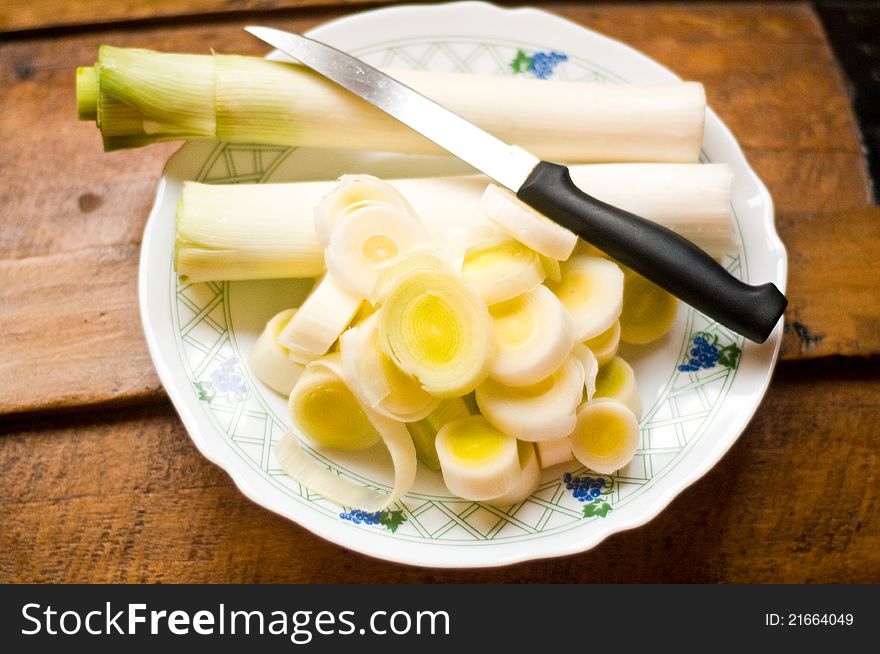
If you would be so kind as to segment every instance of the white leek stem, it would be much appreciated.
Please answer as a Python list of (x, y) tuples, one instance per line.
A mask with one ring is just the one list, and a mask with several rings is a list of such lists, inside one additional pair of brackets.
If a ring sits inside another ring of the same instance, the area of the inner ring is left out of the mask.
[[(178, 208), (175, 248), (175, 267), (182, 281), (198, 282), (203, 281), (308, 277), (321, 275), (324, 271), (323, 249), (315, 236), (312, 211), (321, 195), (307, 205), (290, 205), (291, 194), (286, 185), (252, 185), (250, 189), (242, 186), (186, 183)], [(305, 195), (311, 189), (303, 188)]]
[[(275, 184), (213, 185), (185, 182), (178, 211), (176, 265), (179, 274), (190, 281), (229, 280), (318, 276), (323, 270), (323, 251), (315, 234), (314, 209), (336, 183), (332, 180)], [(669, 227), (716, 257), (736, 249), (739, 244), (732, 230), (730, 206), (731, 169), (725, 164), (605, 164), (570, 166), (575, 183), (591, 195)], [(442, 239), (455, 229), (467, 230), (489, 222), (479, 209), (479, 200), (489, 181), (484, 176), (470, 176), (402, 179), (390, 181), (414, 207), (432, 239)]]
[[(212, 137), (233, 142), (381, 150), (411, 153), (437, 153), (439, 148), (424, 137), (349, 92), (300, 65), (239, 56), (183, 55), (101, 46), (96, 76), (80, 76), (80, 104), (87, 107), (96, 94), (130, 105), (140, 116), (141, 125), (133, 125), (129, 134), (134, 140), (109, 141), (108, 147), (131, 147), (185, 135), (192, 138)], [(391, 75), (505, 141), (516, 144), (545, 159), (567, 161), (697, 161), (702, 140), (705, 111), (705, 91), (700, 83), (686, 82), (647, 86), (548, 81), (522, 77), (397, 70), (388, 70)], [(102, 130), (113, 126), (106, 121), (100, 121)]]

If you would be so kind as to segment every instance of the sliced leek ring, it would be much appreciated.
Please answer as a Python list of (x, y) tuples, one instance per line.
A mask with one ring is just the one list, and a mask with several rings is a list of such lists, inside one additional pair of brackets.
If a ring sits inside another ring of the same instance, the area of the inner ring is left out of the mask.
[(339, 338), (343, 375), (347, 383), (360, 401), (367, 406), (375, 409), (391, 392), (390, 382), (385, 375), (382, 358), (385, 353), (371, 351), (378, 314), (374, 313), (362, 323), (345, 331)]
[[(293, 434), (287, 433), (276, 446), (275, 454), (283, 470), (302, 485), (336, 503), (372, 512), (384, 509), (396, 501), (411, 488), (415, 480), (417, 465), (415, 449), (411, 438), (403, 423), (384, 417), (361, 405), (343, 381), (341, 354), (332, 354), (307, 366), (290, 397), (291, 417), (294, 426), (314, 445), (344, 450), (361, 449), (381, 438), (389, 452), (394, 469), (394, 481), (390, 492), (386, 496), (334, 474), (301, 447)], [(299, 394), (298, 387), (311, 373), (323, 377), (308, 382), (308, 387)]]
[(417, 215), (408, 202), (391, 184), (373, 176), (359, 174), (357, 175), (343, 175), (328, 193), (323, 196), (316, 207), (314, 213), (315, 231), (318, 241), (323, 248), (329, 245), (337, 220), (358, 205), (376, 203), (389, 204), (414, 217)]
[(496, 429), (483, 416), (471, 416), (447, 423), (439, 431), (436, 438), (436, 448), (444, 480), (451, 493), (466, 499), (480, 501), (502, 496), (515, 488), (521, 477), (518, 446), (516, 439)]
[(640, 419), (641, 415), (641, 404), (638, 393), (634, 372), (628, 363), (619, 356), (615, 356), (610, 362), (600, 368), (596, 380), (596, 390), (592, 399), (610, 398), (617, 400), (624, 404)]
[(351, 293), (337, 284), (331, 275), (326, 275), (317, 285), (278, 337), (278, 343), (289, 350), (291, 359), (301, 363), (307, 363), (322, 356), (329, 351), (331, 347), (356, 314), (362, 301), (360, 297)]
[(545, 286), (539, 285), (531, 290), (512, 299), (490, 306), (489, 311), (493, 321), (493, 330), (497, 351), (489, 372), (492, 378), (508, 386), (524, 386), (534, 384), (551, 375), (565, 360), (571, 351), (574, 343), (570, 316), (555, 295)]
[(562, 279), (558, 282), (548, 282), (547, 286), (553, 291), (568, 310), (572, 318), (575, 340), (582, 341), (596, 337), (611, 327), (620, 316), (622, 305), (624, 275), (617, 264), (604, 258), (583, 256), (574, 256), (562, 265)]
[(577, 424), (569, 438), (574, 456), (584, 465), (597, 473), (610, 474), (629, 464), (636, 451), (639, 437), (639, 425), (638, 420), (631, 410), (623, 403), (610, 399), (601, 399), (582, 406), (577, 413)]
[(278, 313), (270, 319), (255, 343), (250, 354), (250, 365), (257, 378), (273, 390), (285, 396), (289, 395), (304, 368), (301, 364), (290, 360), (288, 350), (280, 345), (277, 340), (279, 335), (295, 313), (297, 309), (289, 309)]
[(451, 274), (455, 274), (449, 263), (434, 253), (423, 250), (416, 251), (401, 255), (385, 262), (378, 267), (378, 275), (370, 294), (369, 299), (375, 305), (382, 304), (387, 297), (388, 292), (398, 282), (408, 275), (422, 271), (445, 272)]
[(668, 332), (674, 321), (678, 310), (678, 302), (676, 298), (634, 271), (624, 270), (623, 306), (620, 321), (620, 340), (626, 343), (637, 345), (644, 345), (658, 340)]
[(292, 424), (312, 445), (344, 451), (354, 451), (369, 448), (379, 440), (380, 436), (355, 396), (343, 379), (341, 357), (338, 352), (308, 364), (290, 393), (289, 408)]
[(540, 483), (540, 473), (541, 467), (535, 450), (536, 444), (520, 441), (517, 442), (520, 470), (520, 477), (517, 483), (511, 490), (504, 494), (486, 501), (489, 504), (500, 507), (505, 507), (523, 502), (527, 498), (533, 493)]
[(484, 241), (468, 249), (465, 254), (461, 269), (463, 280), (477, 291), (488, 306), (513, 298), (534, 288), (543, 281), (545, 274), (540, 255), (517, 241), (505, 236)]
[(423, 390), (418, 380), (402, 372), (379, 347), (378, 328), (381, 310), (367, 318), (357, 326), (346, 331), (340, 338), (342, 368), (346, 382), (361, 402), (385, 417), (406, 422), (418, 421), (429, 415), (441, 401)]
[(563, 463), (567, 463), (573, 459), (573, 455), (571, 449), (571, 443), (568, 437), (565, 437), (548, 441), (542, 441), (535, 444), (541, 469), (545, 469)]
[(563, 261), (569, 258), (577, 242), (577, 235), (539, 213), (521, 201), (511, 192), (493, 184), (489, 184), (481, 197), (480, 206), (483, 212), (507, 234), (538, 253), (557, 260)]
[(585, 341), (584, 344), (592, 351), (596, 358), (600, 367), (605, 365), (613, 359), (617, 352), (621, 336), (621, 327), (619, 319), (608, 329), (597, 336)]
[(453, 274), (437, 271), (418, 270), (402, 277), (388, 291), (383, 304), (379, 326), (379, 338), (382, 349), (400, 369), (419, 380), (426, 391), (439, 397), (453, 397), (465, 394), (477, 387), (488, 375), (490, 364), (495, 352), (491, 319), (484, 303), (476, 293)]
[(369, 512), (380, 511), (393, 504), (413, 486), (417, 470), (417, 462), (412, 440), (403, 424), (383, 417), (367, 410), (368, 417), (378, 431), (390, 455), (394, 469), (393, 485), (387, 496), (348, 480), (334, 473), (308, 453), (299, 444), (295, 436), (289, 432), (282, 437), (275, 450), (276, 458), (286, 474), (310, 490), (340, 505), (359, 508)]
[(378, 266), (384, 262), (409, 251), (428, 240), (427, 232), (420, 223), (400, 208), (390, 204), (372, 202), (355, 205), (336, 220), (325, 255), (327, 269), (337, 282), (353, 293), (365, 298), (369, 296), (379, 275)]
[(487, 380), (476, 389), (476, 401), (482, 413), (490, 423), (500, 430), (522, 440), (535, 442), (555, 439), (568, 435), (574, 427), (577, 407), (581, 402), (584, 391), (584, 376), (583, 367), (578, 360), (570, 356), (553, 374), (536, 384), (522, 387), (506, 386), (492, 379)]
[(590, 349), (582, 344), (579, 343), (574, 345), (571, 353), (582, 365), (584, 372), (584, 388), (586, 401), (590, 401), (593, 397), (596, 391), (596, 380), (600, 366), (596, 357)]
[(468, 417), (472, 414), (462, 398), (449, 398), (441, 401), (438, 407), (422, 420), (406, 424), (408, 430), (412, 436), (418, 459), (430, 469), (436, 471), (440, 471), (440, 465), (435, 443), (436, 437), (440, 429), (448, 423), (459, 419)]
[(375, 407), (376, 411), (387, 417), (405, 422), (410, 422), (421, 420), (437, 407), (441, 400), (423, 389), (417, 379), (402, 372), (378, 346), (377, 334), (372, 346), (381, 356), (383, 374), (390, 384), (391, 393)]
[[(433, 241), (432, 251), (438, 256), (449, 263), (453, 269), (460, 272), (462, 270), (467, 252), (485, 242), (509, 238), (499, 228), (489, 221), (483, 220), (476, 224), (464, 226), (454, 226), (445, 230), (440, 238)], [(478, 212), (477, 216), (481, 217)]]

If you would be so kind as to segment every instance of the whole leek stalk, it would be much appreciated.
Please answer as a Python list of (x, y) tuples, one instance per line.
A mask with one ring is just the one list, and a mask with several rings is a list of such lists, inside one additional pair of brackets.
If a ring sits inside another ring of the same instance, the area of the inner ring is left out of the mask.
[[(192, 281), (259, 279), (320, 276), (324, 271), (323, 247), (315, 234), (314, 209), (336, 183), (327, 181), (269, 184), (212, 185), (186, 181), (177, 212), (175, 267), (182, 279)], [(723, 164), (611, 164), (570, 166), (574, 182), (587, 193), (669, 227), (713, 255), (720, 256), (739, 246), (732, 228), (730, 207), (731, 169)], [(442, 238), (456, 229), (467, 230), (489, 221), (480, 211), (480, 198), (489, 180), (484, 176), (466, 176), (390, 180), (391, 184), (410, 202), (432, 238)]]
[[(174, 54), (102, 45), (95, 67), (77, 69), (78, 116), (83, 120), (95, 120), (108, 150), (136, 147), (164, 140), (211, 138), (233, 142), (421, 153), (440, 153), (439, 147), (369, 104), (300, 65), (239, 56)], [(690, 82), (642, 86), (549, 81), (530, 78), (396, 70), (390, 74), (502, 139), (547, 159), (572, 162), (605, 161), (697, 162), (703, 133), (705, 94), (701, 83)]]

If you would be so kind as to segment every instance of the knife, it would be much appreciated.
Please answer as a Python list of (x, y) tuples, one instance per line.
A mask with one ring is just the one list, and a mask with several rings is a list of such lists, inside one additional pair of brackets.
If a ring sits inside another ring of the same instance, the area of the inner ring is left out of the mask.
[(774, 329), (788, 302), (775, 284), (749, 285), (734, 277), (710, 256), (692, 243), (663, 226), (603, 202), (581, 191), (573, 182), (566, 166), (542, 160), (516, 146), (507, 144), (391, 77), (344, 52), (313, 39), (267, 27), (245, 27), (248, 32), (387, 113), (515, 193), (519, 199), (714, 320), (753, 341), (763, 343)]

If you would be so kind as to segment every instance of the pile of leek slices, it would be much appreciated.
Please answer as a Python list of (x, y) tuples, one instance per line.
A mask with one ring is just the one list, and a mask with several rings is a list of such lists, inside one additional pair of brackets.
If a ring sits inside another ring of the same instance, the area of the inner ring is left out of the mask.
[(644, 345), (661, 337), (673, 323), (677, 308), (675, 298), (576, 239), (575, 235), (524, 205), (507, 191), (490, 184), (479, 202), (490, 223), (473, 229), (451, 231), (441, 240), (431, 239), (410, 204), (393, 186), (369, 175), (344, 175), (314, 210), (316, 233), (325, 250), (326, 274), (299, 308), (284, 311), (270, 319), (251, 352), (251, 368), (266, 385), (288, 397), (293, 429), (313, 446), (345, 451), (366, 450), (382, 440), (395, 467), (391, 492), (379, 492), (334, 474), (302, 448), (298, 438), (289, 432), (278, 445), (275, 453), (283, 469), (304, 486), (340, 504), (370, 511), (383, 510), (407, 492), (414, 482), (418, 460), (432, 470), (439, 470), (449, 491), (465, 499), (507, 506), (522, 501), (538, 487), (541, 469), (576, 460), (597, 473), (611, 473), (626, 465), (635, 454), (639, 433), (640, 405), (632, 368), (616, 354), (619, 341)]

